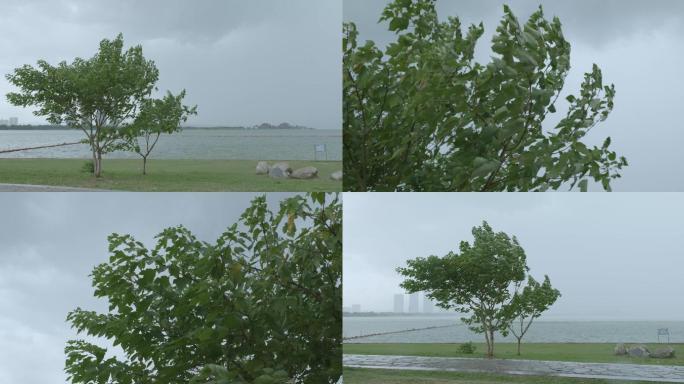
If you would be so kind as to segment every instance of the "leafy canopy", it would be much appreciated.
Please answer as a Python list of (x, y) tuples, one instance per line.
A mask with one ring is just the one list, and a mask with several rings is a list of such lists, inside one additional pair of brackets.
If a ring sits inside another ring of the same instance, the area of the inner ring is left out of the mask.
[(68, 314), (68, 321), (81, 333), (110, 340), (123, 351), (124, 358), (107, 357), (107, 349), (82, 340), (69, 341), (66, 348), (66, 371), (72, 383), (282, 383), (335, 383), (341, 375), (341, 207), (337, 196), (318, 193), (307, 198), (299, 196), (283, 200), (277, 213), (270, 212), (264, 197), (256, 198), (237, 223), (233, 225), (213, 244), (200, 242), (184, 227), (168, 228), (158, 235), (156, 247), (149, 249), (129, 235), (112, 234), (109, 238), (110, 260), (96, 267), (91, 274), (96, 297), (106, 298), (109, 303), (109, 313), (97, 313), (79, 308)]
[(604, 83), (601, 71), (596, 65), (585, 75), (579, 94), (567, 96), (568, 111), (554, 127), (544, 123), (548, 115), (557, 112), (558, 100), (570, 67), (570, 44), (564, 39), (559, 19), (546, 20), (541, 7), (522, 25), (507, 6), (492, 41), (493, 56), (490, 63), (482, 64), (474, 61), (476, 43), (484, 31), (483, 25), (472, 25), (464, 32), (458, 17), (439, 22), (433, 0), (395, 0), (386, 7), (381, 18), (398, 37), (383, 51), (371, 41), (359, 45), (357, 28), (352, 22), (344, 25), (343, 94), (345, 185), (346, 190), (411, 191), (530, 191), (554, 190), (566, 185), (586, 190), (590, 179), (600, 183), (607, 190), (627, 161), (609, 149), (610, 137), (599, 147), (590, 147), (581, 141), (598, 123), (607, 119), (614, 106), (615, 87)]

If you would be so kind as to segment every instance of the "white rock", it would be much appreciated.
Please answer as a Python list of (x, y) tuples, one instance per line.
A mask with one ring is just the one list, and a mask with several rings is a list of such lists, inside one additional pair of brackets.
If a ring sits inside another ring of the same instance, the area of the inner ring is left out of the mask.
[(675, 356), (675, 352), (673, 348), (668, 346), (666, 347), (657, 349), (653, 352), (650, 355), (651, 358), (672, 358)]
[(264, 174), (268, 174), (269, 172), (269, 166), (267, 162), (263, 161), (259, 161), (256, 167), (256, 173), (257, 175)]
[(317, 177), (318, 173), (318, 172), (317, 168), (311, 166), (307, 166), (296, 170), (290, 175), (291, 178), (300, 179), (311, 179)]
[(341, 170), (339, 171), (333, 172), (330, 176), (331, 179), (337, 181), (341, 181), (343, 177), (343, 174)]

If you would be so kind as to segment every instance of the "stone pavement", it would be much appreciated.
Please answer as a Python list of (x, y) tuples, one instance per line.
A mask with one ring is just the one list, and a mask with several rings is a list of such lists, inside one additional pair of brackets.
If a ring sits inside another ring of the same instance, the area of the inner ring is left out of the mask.
[(54, 186), (42, 185), (18, 184), (8, 184), (2, 183), (0, 186), (0, 192), (103, 192), (107, 190), (99, 189), (77, 188), (71, 187)]
[(501, 374), (574, 377), (587, 379), (591, 378), (600, 379), (684, 383), (684, 366), (642, 365), (634, 364), (588, 363), (549, 361), (488, 359), (474, 358), (458, 358), (374, 355), (359, 355), (345, 354), (343, 358), (343, 366), (348, 367), (384, 369), (478, 372)]

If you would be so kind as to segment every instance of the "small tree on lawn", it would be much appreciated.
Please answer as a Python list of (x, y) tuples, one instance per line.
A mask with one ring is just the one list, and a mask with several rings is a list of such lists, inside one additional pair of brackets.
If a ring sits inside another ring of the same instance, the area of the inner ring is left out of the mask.
[(149, 156), (154, 149), (158, 141), (162, 134), (169, 134), (177, 132), (181, 130), (180, 124), (186, 121), (189, 116), (196, 114), (196, 106), (191, 108), (182, 104), (182, 101), (185, 96), (185, 90), (175, 96), (169, 91), (163, 99), (147, 99), (143, 101), (141, 109), (135, 121), (127, 128), (125, 138), (129, 149), (141, 156), (143, 161), (143, 170), (142, 172), (145, 176), (147, 161)]
[(536, 318), (540, 317), (542, 313), (548, 309), (561, 295), (559, 291), (551, 286), (550, 279), (546, 275), (543, 284), (538, 283), (532, 276), (529, 276), (526, 286), (520, 291), (517, 290), (509, 307), (511, 317), (515, 319), (509, 327), (510, 332), (517, 338), (517, 354), (521, 355), (521, 341), (524, 336)]
[(527, 270), (525, 253), (515, 237), (512, 238), (502, 232), (495, 233), (485, 221), (482, 226), (472, 228), (474, 240), (472, 245), (466, 241), (460, 242), (459, 253), (450, 252), (442, 257), (435, 256), (421, 257), (407, 261), (407, 267), (401, 267), (396, 270), (406, 278), (400, 285), (410, 293), (422, 291), (439, 306), (446, 309), (452, 309), (471, 316), (462, 318), (472, 331), (484, 334), (487, 346), (487, 357), (494, 356), (494, 335), (496, 331), (506, 336), (512, 319), (508, 307), (514, 297), (513, 287), (524, 281)]

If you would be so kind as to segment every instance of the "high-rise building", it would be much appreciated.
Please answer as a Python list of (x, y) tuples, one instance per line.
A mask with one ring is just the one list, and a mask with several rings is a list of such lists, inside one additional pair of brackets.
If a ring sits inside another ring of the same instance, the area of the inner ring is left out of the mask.
[(16, 117), (10, 117), (9, 120), (9, 124), (10, 126), (14, 126), (18, 125), (18, 118)]
[(359, 304), (352, 304), (352, 313), (360, 313), (361, 311), (361, 305)]
[(9, 124), (9, 120), (4, 119), (0, 119), (0, 126), (8, 126)]
[(409, 295), (409, 299), (408, 310), (409, 313), (418, 313), (420, 312), (419, 307), (419, 293), (416, 292)]
[(434, 307), (434, 305), (432, 301), (426, 296), (424, 296), (423, 299), (423, 313), (424, 313), (428, 314), (433, 313)]
[(394, 313), (403, 313), (404, 311), (404, 294), (395, 294), (394, 297)]

